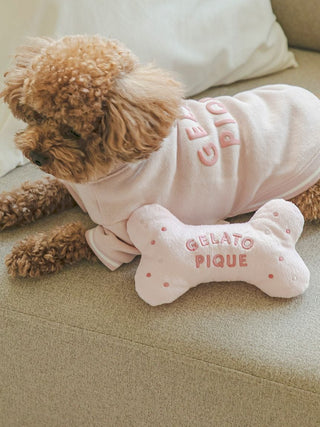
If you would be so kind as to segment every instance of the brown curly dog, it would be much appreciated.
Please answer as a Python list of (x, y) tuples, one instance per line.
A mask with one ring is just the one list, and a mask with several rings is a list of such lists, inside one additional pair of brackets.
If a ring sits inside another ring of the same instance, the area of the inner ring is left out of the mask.
[[(117, 175), (123, 166), (128, 164), (143, 165), (160, 149), (181, 115), (182, 89), (167, 73), (152, 66), (142, 66), (131, 52), (117, 41), (104, 39), (97, 36), (69, 36), (57, 41), (46, 38), (31, 39), (29, 43), (18, 50), (13, 67), (5, 74), (5, 86), (0, 95), (9, 106), (14, 116), (28, 123), (27, 128), (16, 135), (15, 143), (26, 157), (51, 176), (34, 183), (26, 183), (20, 188), (0, 195), (0, 231), (8, 227), (25, 225), (45, 216), (73, 207), (77, 203), (89, 211), (89, 206), (75, 195), (71, 196), (65, 184), (81, 185)], [(37, 277), (43, 274), (58, 271), (65, 265), (74, 263), (84, 258), (91, 260), (96, 258), (94, 251), (103, 262), (103, 256), (90, 248), (85, 235), (86, 231), (80, 223), (60, 227), (47, 234), (41, 233), (20, 242), (5, 259), (10, 275)], [(320, 182), (316, 182), (301, 194), (292, 199), (299, 207), (307, 220), (320, 220)], [(116, 251), (130, 254), (120, 256), (123, 262), (128, 262), (137, 254), (133, 249), (126, 250), (130, 245), (124, 232), (118, 232)], [(166, 202), (163, 194), (156, 197), (138, 200), (133, 204), (135, 208), (146, 202)], [(115, 239), (116, 232), (110, 233), (104, 228), (101, 232), (107, 239)], [(114, 196), (111, 209), (117, 210), (117, 200)], [(94, 221), (104, 227), (102, 220), (90, 215)], [(127, 220), (129, 212), (125, 212), (119, 220)], [(141, 194), (148, 191), (146, 182), (145, 187), (141, 187)], [(122, 209), (120, 193), (118, 210)], [(157, 194), (157, 187), (152, 191)]]

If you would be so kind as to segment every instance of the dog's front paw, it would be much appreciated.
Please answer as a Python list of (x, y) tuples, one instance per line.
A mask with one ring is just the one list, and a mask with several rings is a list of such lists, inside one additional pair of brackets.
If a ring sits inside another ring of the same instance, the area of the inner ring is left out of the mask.
[(42, 179), (31, 183), (25, 182), (20, 188), (0, 194), (0, 231), (8, 227), (25, 225), (33, 222), (42, 217), (68, 209), (75, 206), (75, 202), (63, 184), (57, 180), (50, 177), (46, 177)]
[(0, 194), (0, 231), (6, 228), (13, 226), (22, 222), (22, 218), (26, 223), (29, 214), (30, 216), (30, 211), (25, 207), (21, 207), (15, 197), (6, 193)]
[(30, 239), (23, 240), (13, 248), (10, 254), (6, 256), (5, 261), (9, 274), (14, 277), (20, 276), (21, 277), (30, 277), (34, 278), (39, 277), (44, 274), (52, 273), (61, 270), (62, 266), (61, 261), (55, 252), (55, 248), (49, 248), (40, 238), (40, 241), (35, 238), (28, 238)]
[(77, 222), (68, 224), (58, 227), (47, 233), (38, 233), (18, 243), (12, 250), (5, 260), (8, 271), (11, 276), (31, 277), (35, 278), (42, 275), (60, 271), (66, 265), (73, 264), (83, 259), (95, 261), (97, 259), (87, 243), (85, 237), (85, 228), (82, 224)]

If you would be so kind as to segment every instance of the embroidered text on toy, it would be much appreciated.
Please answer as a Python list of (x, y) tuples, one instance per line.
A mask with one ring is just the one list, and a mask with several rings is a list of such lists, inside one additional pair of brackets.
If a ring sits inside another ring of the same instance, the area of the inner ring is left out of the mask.
[(226, 244), (236, 246), (240, 246), (244, 249), (248, 250), (252, 248), (254, 244), (254, 240), (249, 237), (242, 236), (242, 234), (236, 233), (230, 234), (225, 231), (220, 236), (211, 232), (207, 235), (200, 235), (195, 238), (189, 239), (186, 242), (186, 248), (190, 251), (195, 251), (200, 247), (198, 246), (221, 245)]
[(227, 254), (226, 256), (221, 254), (217, 254), (213, 256), (207, 255), (195, 255), (195, 267), (199, 269), (201, 265), (208, 267), (206, 268), (215, 267), (221, 268), (228, 267), (236, 267), (238, 262), (238, 267), (246, 267), (248, 266), (247, 262), (247, 258), (246, 254), (230, 255)]
[(303, 229), (304, 219), (298, 208), (293, 203), (282, 200), (275, 200), (264, 204), (247, 223), (222, 225), (192, 226), (184, 224), (167, 210), (159, 205), (146, 205), (136, 210), (129, 219), (127, 225), (128, 233), (134, 245), (138, 248), (142, 255), (135, 277), (136, 289), (141, 298), (153, 306), (171, 302), (197, 284), (215, 281), (245, 281), (255, 285), (270, 296), (287, 298), (299, 295), (308, 287), (310, 274), (305, 264), (295, 249), (295, 244)]
[[(230, 234), (226, 231), (223, 231), (220, 235), (212, 233), (205, 235), (200, 235), (195, 238), (189, 239), (186, 241), (185, 246), (188, 251), (195, 252), (203, 247), (210, 246), (208, 247), (213, 247), (221, 245), (231, 245), (235, 247), (240, 247), (244, 250), (250, 250), (254, 245), (254, 241), (252, 238), (243, 236), (239, 233)], [(216, 267), (220, 268), (229, 267), (247, 267), (247, 257), (245, 253), (222, 255), (224, 254), (218, 253), (213, 255), (209, 254), (196, 254), (194, 258), (195, 263), (194, 264), (196, 268), (205, 267)]]

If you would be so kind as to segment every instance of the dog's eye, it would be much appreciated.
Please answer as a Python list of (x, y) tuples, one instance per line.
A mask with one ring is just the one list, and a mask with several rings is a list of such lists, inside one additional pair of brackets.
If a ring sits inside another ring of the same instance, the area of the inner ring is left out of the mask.
[(69, 139), (77, 139), (81, 138), (81, 135), (72, 129), (73, 128), (66, 127), (64, 129), (63, 127), (61, 134), (62, 132), (63, 137)]
[(33, 118), (35, 122), (39, 124), (43, 122), (45, 119), (41, 114), (34, 110), (32, 111), (33, 115)]
[(71, 129), (70, 129), (69, 134), (76, 138), (80, 138), (82, 136), (73, 130)]

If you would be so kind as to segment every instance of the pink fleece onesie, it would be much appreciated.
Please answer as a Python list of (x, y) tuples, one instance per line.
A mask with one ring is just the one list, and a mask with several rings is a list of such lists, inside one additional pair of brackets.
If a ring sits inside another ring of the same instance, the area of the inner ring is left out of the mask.
[(139, 252), (132, 244), (126, 229), (127, 220), (134, 210), (146, 204), (160, 204), (184, 223), (196, 225), (216, 223), (220, 220), (257, 209), (270, 199), (277, 198), (291, 199), (320, 180), (320, 102), (316, 96), (301, 88), (284, 85), (272, 85), (237, 94), (233, 97), (225, 96), (200, 100), (188, 100), (183, 103), (181, 119), (176, 121), (169, 136), (163, 142), (161, 148), (147, 159), (137, 163), (127, 164), (108, 176), (97, 181), (84, 184), (65, 183), (75, 199), (97, 225), (86, 233), (87, 241), (100, 260), (113, 271), (123, 263), (131, 261)]

